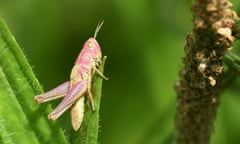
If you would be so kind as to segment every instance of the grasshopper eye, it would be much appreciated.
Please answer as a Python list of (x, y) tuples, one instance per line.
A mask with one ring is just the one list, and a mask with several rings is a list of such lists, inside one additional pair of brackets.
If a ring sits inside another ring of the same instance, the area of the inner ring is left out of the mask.
[(88, 44), (88, 48), (92, 49), (93, 47), (94, 49), (94, 45), (95, 45), (93, 41), (89, 41)]

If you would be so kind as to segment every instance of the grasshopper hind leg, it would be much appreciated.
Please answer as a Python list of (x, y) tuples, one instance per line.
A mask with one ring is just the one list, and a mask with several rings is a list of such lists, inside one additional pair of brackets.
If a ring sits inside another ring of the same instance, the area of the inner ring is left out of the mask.
[(69, 81), (65, 82), (61, 84), (55, 88), (45, 93), (35, 96), (34, 98), (37, 103), (43, 103), (53, 100), (63, 97), (64, 97), (69, 89)]

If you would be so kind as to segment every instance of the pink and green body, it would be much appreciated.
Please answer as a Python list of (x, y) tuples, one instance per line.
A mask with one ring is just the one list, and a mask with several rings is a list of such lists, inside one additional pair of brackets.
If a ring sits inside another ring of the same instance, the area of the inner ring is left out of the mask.
[(39, 103), (43, 103), (52, 100), (62, 97), (64, 97), (58, 106), (49, 114), (48, 118), (51, 120), (55, 120), (61, 116), (65, 111), (71, 107), (71, 118), (74, 131), (80, 128), (83, 118), (84, 114), (84, 102), (85, 94), (87, 94), (90, 103), (93, 111), (95, 110), (93, 95), (91, 91), (92, 77), (96, 71), (102, 78), (107, 79), (96, 67), (101, 63), (101, 57), (102, 57), (100, 45), (98, 43), (95, 38), (103, 23), (103, 20), (97, 27), (93, 38), (89, 38), (85, 43), (79, 55), (76, 60), (70, 76), (70, 80), (62, 84), (46, 93), (35, 96), (35, 100)]

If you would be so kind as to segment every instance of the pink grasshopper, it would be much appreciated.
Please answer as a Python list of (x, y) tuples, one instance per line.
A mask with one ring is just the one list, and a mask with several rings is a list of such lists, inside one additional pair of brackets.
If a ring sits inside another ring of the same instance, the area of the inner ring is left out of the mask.
[(104, 21), (101, 21), (97, 26), (96, 31), (95, 29), (94, 37), (88, 39), (85, 43), (78, 57), (75, 62), (75, 64), (71, 72), (70, 81), (68, 81), (45, 93), (35, 96), (36, 103), (44, 103), (59, 98), (64, 97), (60, 104), (48, 115), (48, 119), (55, 120), (61, 116), (65, 111), (71, 107), (71, 119), (73, 128), (76, 132), (80, 127), (83, 119), (84, 113), (84, 94), (87, 93), (88, 99), (91, 105), (92, 111), (96, 111), (95, 110), (93, 95), (91, 91), (91, 85), (93, 76), (95, 72), (104, 79), (108, 80), (97, 68), (100, 64), (102, 55), (100, 46), (96, 40), (97, 33), (98, 33)]

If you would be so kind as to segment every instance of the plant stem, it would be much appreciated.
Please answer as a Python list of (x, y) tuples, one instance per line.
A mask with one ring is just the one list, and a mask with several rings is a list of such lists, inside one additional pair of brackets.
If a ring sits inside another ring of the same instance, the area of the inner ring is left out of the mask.
[(217, 108), (219, 103), (219, 95), (221, 91), (221, 85), (223, 78), (223, 59), (226, 51), (230, 49), (232, 43), (235, 39), (232, 34), (232, 28), (237, 18), (234, 12), (228, 7), (232, 6), (228, 0), (195, 0), (192, 10), (194, 19), (194, 30), (186, 38), (185, 51), (186, 55), (183, 60), (184, 66), (180, 73), (181, 80), (176, 83), (177, 101), (177, 107), (175, 120), (176, 130), (175, 136), (177, 144), (208, 144), (210, 141), (214, 121), (216, 117)]
[[(101, 99), (102, 91), (102, 83), (103, 79), (99, 76), (96, 73), (93, 79), (93, 90), (95, 106), (95, 111), (93, 112), (89, 106), (86, 106), (85, 108), (84, 119), (79, 131), (77, 132), (73, 132), (69, 138), (71, 142), (69, 143), (74, 144), (98, 144), (99, 123), (99, 116)], [(105, 56), (104, 55), (102, 63), (99, 68), (99, 72), (100, 70), (103, 74), (104, 66), (105, 62), (107, 57)]]
[(31, 68), (26, 58), (11, 32), (10, 31), (4, 21), (0, 17), (0, 95), (1, 99), (0, 104), (0, 143), (3, 144), (9, 143), (28, 144), (32, 143), (36, 144), (41, 143), (54, 143), (65, 144), (66, 140), (60, 128), (53, 124), (48, 121), (45, 117), (44, 111), (50, 111), (49, 107), (39, 107), (39, 105), (35, 103), (33, 97), (37, 94), (42, 91), (42, 89)]

